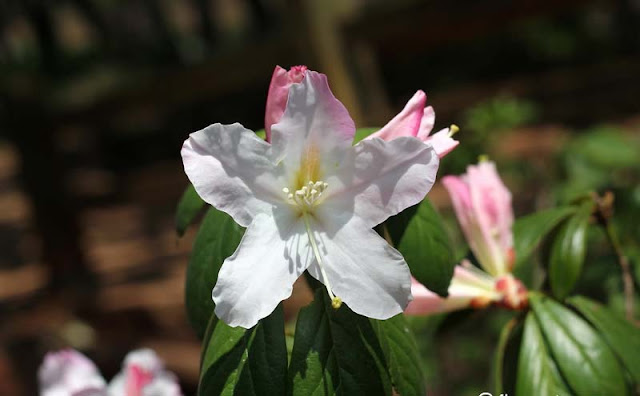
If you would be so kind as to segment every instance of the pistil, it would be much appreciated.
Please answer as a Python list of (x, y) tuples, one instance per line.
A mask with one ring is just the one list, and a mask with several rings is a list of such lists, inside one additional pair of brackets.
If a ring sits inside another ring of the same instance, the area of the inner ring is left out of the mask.
[(324, 284), (331, 300), (332, 308), (339, 309), (343, 301), (333, 293), (331, 287), (329, 279), (325, 270), (323, 260), (310, 224), (309, 215), (316, 203), (328, 186), (326, 182), (318, 181), (314, 182), (310, 181), (305, 186), (293, 192), (288, 188), (283, 188), (283, 191), (286, 195), (289, 202), (296, 205), (300, 209), (311, 247), (321, 272)]

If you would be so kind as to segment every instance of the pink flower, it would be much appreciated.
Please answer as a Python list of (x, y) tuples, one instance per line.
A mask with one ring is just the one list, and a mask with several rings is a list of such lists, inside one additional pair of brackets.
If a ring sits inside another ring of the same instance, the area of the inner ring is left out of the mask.
[(407, 103), (401, 112), (397, 115), (378, 131), (368, 137), (369, 138), (377, 137), (387, 141), (403, 136), (411, 136), (416, 137), (426, 143), (431, 143), (439, 157), (442, 158), (457, 146), (459, 142), (453, 139), (452, 135), (458, 131), (457, 126), (453, 125), (449, 128), (443, 129), (432, 135), (430, 135), (435, 122), (435, 112), (431, 106), (425, 107), (427, 97), (423, 91), (419, 90), (414, 95)]
[(125, 359), (123, 370), (110, 382), (108, 386), (96, 367), (87, 357), (72, 349), (46, 354), (38, 374), (41, 396), (182, 396), (176, 377), (164, 369), (161, 361), (154, 352), (148, 349), (143, 349), (130, 352)]
[(105, 381), (92, 361), (82, 354), (72, 349), (68, 349), (52, 353), (48, 353), (39, 369), (38, 374), (41, 396), (92, 396), (105, 395), (106, 382)]
[(511, 204), (511, 194), (502, 182), (497, 172), (493, 162), (482, 161), (477, 165), (467, 167), (467, 173), (459, 177), (453, 176), (447, 176), (443, 178), (443, 183), (452, 200), (455, 212), (465, 237), (480, 265), (492, 276), (498, 277), (510, 272), (515, 259), (513, 247), (513, 237), (511, 228), (513, 223), (513, 214)]
[(269, 88), (265, 112), (265, 125), (266, 141), (271, 142), (271, 126), (279, 122), (283, 115), (285, 110), (289, 94), (289, 89), (292, 84), (301, 82), (305, 76), (306, 66), (302, 65), (298, 66), (293, 66), (289, 71), (277, 65), (274, 71)]

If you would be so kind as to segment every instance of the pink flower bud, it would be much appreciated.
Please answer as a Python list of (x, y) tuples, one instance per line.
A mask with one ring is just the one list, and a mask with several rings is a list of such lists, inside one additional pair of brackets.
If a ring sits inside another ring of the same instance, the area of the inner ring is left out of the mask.
[(431, 106), (425, 107), (427, 97), (423, 91), (419, 90), (414, 95), (407, 103), (401, 112), (399, 113), (383, 127), (378, 131), (368, 137), (369, 138), (377, 137), (387, 141), (403, 136), (411, 136), (416, 137), (426, 143), (431, 143), (438, 156), (442, 158), (456, 147), (460, 143), (451, 137), (458, 130), (454, 128), (445, 128), (430, 136), (432, 130), (435, 123), (435, 112)]
[(303, 65), (298, 66), (293, 66), (289, 71), (277, 65), (272, 76), (267, 98), (265, 114), (265, 124), (266, 140), (270, 142), (271, 134), (271, 126), (279, 122), (285, 110), (289, 93), (289, 89), (292, 84), (301, 82), (303, 80), (307, 67)]
[(482, 161), (477, 165), (467, 167), (467, 173), (459, 177), (453, 176), (447, 176), (443, 178), (443, 183), (451, 198), (458, 221), (470, 247), (480, 264), (488, 273), (496, 277), (506, 274), (511, 270), (515, 257), (513, 249), (513, 237), (511, 228), (513, 221), (513, 214), (511, 204), (511, 194), (502, 182), (496, 170), (494, 162)]
[(526, 308), (528, 304), (528, 291), (522, 282), (511, 275), (511, 273), (503, 276), (496, 281), (496, 290), (503, 295), (499, 304), (509, 309), (518, 310)]

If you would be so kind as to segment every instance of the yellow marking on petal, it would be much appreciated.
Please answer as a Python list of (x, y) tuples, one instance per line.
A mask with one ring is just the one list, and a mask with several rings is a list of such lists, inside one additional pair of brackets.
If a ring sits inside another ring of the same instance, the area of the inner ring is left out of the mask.
[(315, 146), (309, 145), (304, 151), (301, 159), (300, 166), (295, 178), (294, 185), (297, 189), (301, 189), (309, 180), (321, 180), (320, 157), (318, 150)]

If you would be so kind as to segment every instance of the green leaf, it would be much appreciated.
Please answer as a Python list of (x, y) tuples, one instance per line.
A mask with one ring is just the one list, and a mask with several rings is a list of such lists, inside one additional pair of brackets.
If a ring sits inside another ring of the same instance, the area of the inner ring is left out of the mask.
[(260, 129), (260, 130), (255, 131), (256, 135), (262, 139), (266, 139), (266, 131), (264, 129)]
[(188, 226), (193, 222), (206, 203), (201, 199), (195, 190), (193, 185), (189, 184), (179, 201), (175, 218), (176, 230), (179, 236), (183, 236)]
[(566, 388), (555, 363), (550, 355), (539, 326), (534, 315), (529, 313), (525, 321), (524, 335), (518, 360), (518, 370), (515, 395), (569, 395), (570, 393)]
[(496, 349), (493, 363), (494, 383), (494, 389), (499, 393), (505, 393), (504, 374), (505, 358), (508, 344), (512, 337), (515, 328), (520, 325), (516, 319), (512, 319), (504, 325), (501, 331)]
[(557, 225), (568, 216), (576, 212), (576, 207), (558, 207), (537, 212), (524, 217), (518, 218), (515, 222), (513, 229), (514, 235), (514, 247), (516, 255), (516, 267), (528, 260), (531, 254), (545, 236)]
[(203, 396), (214, 395), (267, 395), (280, 396), (286, 394), (287, 362), (287, 354), (284, 331), (284, 317), (281, 303), (272, 314), (258, 322), (256, 326), (248, 330), (239, 327), (233, 328), (218, 320), (210, 331), (212, 332), (203, 351), (201, 374), (198, 394)]
[(586, 246), (589, 221), (593, 207), (593, 201), (587, 201), (579, 207), (577, 212), (562, 225), (557, 236), (552, 245), (549, 266), (549, 279), (552, 291), (557, 298), (562, 299), (566, 297), (573, 288), (580, 275), (586, 254)]
[(425, 199), (419, 204), (406, 209), (398, 215), (388, 219), (386, 223), (391, 239), (402, 254), (409, 266), (413, 276), (430, 290), (444, 297), (448, 295), (447, 291), (456, 264), (449, 236), (438, 213), (429, 201)]
[(380, 128), (373, 127), (370, 127), (366, 128), (358, 128), (355, 133), (353, 144), (354, 145), (380, 129)]
[(370, 395), (391, 395), (391, 384), (387, 372), (384, 354), (369, 320), (352, 312), (344, 303), (337, 311), (331, 307), (329, 299), (323, 287), (315, 290), (315, 299), (311, 304), (300, 311), (297, 322), (293, 349), (289, 369), (288, 394), (297, 396), (324, 395), (343, 395), (347, 396)]
[(545, 339), (563, 377), (578, 396), (605, 395), (627, 395), (627, 389), (621, 368), (616, 358), (606, 343), (591, 326), (575, 313), (550, 299), (531, 292), (529, 297), (534, 312)]
[(223, 262), (226, 258), (233, 254), (243, 235), (244, 229), (236, 224), (230, 216), (211, 207), (205, 217), (196, 236), (187, 269), (185, 291), (185, 301), (188, 319), (197, 334), (201, 338), (205, 332), (206, 327), (213, 312), (214, 306), (211, 295), (212, 290), (217, 280), (218, 273)]
[(632, 376), (636, 383), (640, 383), (640, 329), (636, 327), (622, 317), (609, 310), (605, 307), (586, 298), (581, 296), (576, 296), (569, 299), (568, 302), (579, 310), (581, 314), (599, 330), (603, 337), (614, 352), (618, 356)]
[(400, 314), (392, 318), (383, 321), (371, 319), (371, 323), (381, 345), (392, 382), (393, 387), (398, 394), (404, 396), (422, 396), (426, 394), (425, 382), (417, 345), (412, 333), (409, 328), (404, 315)]

